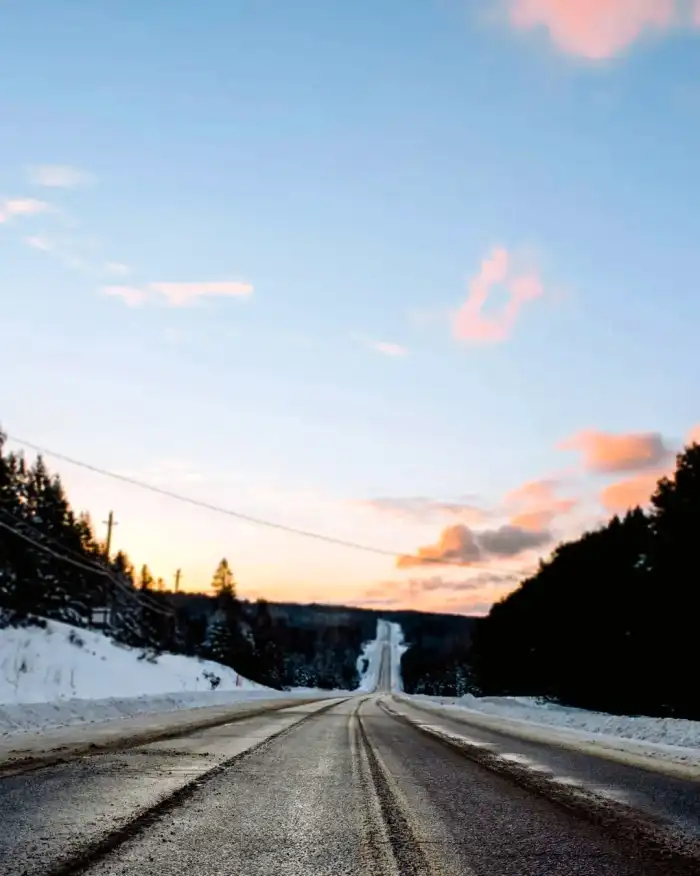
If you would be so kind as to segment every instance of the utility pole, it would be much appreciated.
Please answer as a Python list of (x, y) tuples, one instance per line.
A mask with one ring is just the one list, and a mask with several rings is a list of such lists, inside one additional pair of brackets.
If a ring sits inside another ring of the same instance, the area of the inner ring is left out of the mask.
[[(113, 511), (110, 510), (107, 521), (102, 522), (107, 525), (107, 535), (105, 547), (105, 553), (107, 562), (109, 562), (110, 557), (112, 534), (113, 527), (118, 524), (114, 519)], [(112, 586), (107, 590), (108, 600), (108, 615), (109, 619), (108, 623), (110, 628), (114, 627), (115, 619), (115, 607), (114, 590)]]
[(111, 547), (112, 534), (113, 526), (118, 525), (114, 518), (113, 511), (110, 510), (107, 521), (102, 521), (107, 527), (107, 536), (105, 550), (106, 555), (108, 560), (109, 559)]
[(177, 569), (175, 577), (174, 591), (177, 593), (179, 589), (179, 587), (181, 576), (181, 569)]

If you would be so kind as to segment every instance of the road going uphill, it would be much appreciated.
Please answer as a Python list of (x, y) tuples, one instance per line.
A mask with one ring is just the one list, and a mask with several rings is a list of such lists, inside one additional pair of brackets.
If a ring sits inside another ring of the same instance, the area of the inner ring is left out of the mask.
[[(684, 824), (633, 807), (611, 796), (596, 798), (572, 794), (563, 780), (555, 794), (546, 782), (529, 781), (515, 758), (512, 774), (488, 760), (488, 739), (475, 739), (466, 726), (452, 723), (441, 737), (434, 729), (439, 719), (415, 712), (391, 694), (392, 650), (388, 625), (379, 624), (375, 692), (301, 704), (190, 733), (179, 738), (100, 753), (0, 778), (0, 872), (9, 876), (97, 876), (162, 874), (268, 876), (537, 876), (689, 876), (700, 872), (693, 812)], [(673, 793), (695, 795), (698, 787), (691, 780)], [(638, 768), (634, 780), (639, 784), (650, 779)]]

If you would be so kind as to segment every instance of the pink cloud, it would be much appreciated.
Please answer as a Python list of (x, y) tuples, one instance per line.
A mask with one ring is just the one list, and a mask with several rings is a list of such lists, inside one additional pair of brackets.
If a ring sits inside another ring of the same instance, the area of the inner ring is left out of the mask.
[(603, 489), (600, 495), (601, 504), (609, 513), (622, 514), (633, 507), (646, 505), (655, 491), (658, 480), (669, 472), (661, 470), (650, 473), (639, 474), (609, 485)]
[(219, 281), (215, 282), (185, 283), (179, 282), (159, 282), (149, 284), (148, 289), (163, 296), (167, 301), (169, 305), (177, 307), (186, 306), (196, 299), (202, 297), (247, 297), (253, 292), (253, 286), (248, 283), (236, 281)]
[(462, 523), (444, 528), (436, 543), (419, 547), (414, 555), (402, 555), (397, 558), (397, 568), (405, 569), (428, 565), (442, 565), (469, 566), (481, 561), (497, 558), (512, 558), (531, 550), (540, 548), (551, 542), (551, 533), (544, 531), (535, 532), (511, 525), (505, 525), (496, 529), (475, 531)]
[(576, 508), (579, 504), (578, 500), (571, 498), (560, 498), (557, 494), (558, 481), (552, 477), (528, 482), (507, 494), (504, 499), (505, 508), (512, 514), (510, 524), (515, 527), (533, 532), (541, 532), (547, 530), (557, 518), (567, 514)]
[(542, 27), (547, 30), (553, 43), (564, 52), (594, 60), (602, 60), (614, 57), (647, 33), (667, 31), (673, 26), (686, 24), (700, 26), (700, 0), (695, 0), (695, 6), (689, 17), (687, 0), (510, 0), (510, 21), (517, 30), (530, 30)]
[(462, 577), (452, 579), (437, 575), (427, 578), (411, 578), (407, 580), (391, 580), (378, 582), (365, 590), (359, 601), (366, 606), (400, 609), (421, 609), (429, 611), (445, 611), (449, 613), (485, 614), (495, 601), (514, 589), (525, 575), (515, 569), (512, 573), (498, 573), (487, 571), (471, 574), (469, 578)]
[(368, 342), (374, 350), (386, 356), (395, 357), (405, 356), (408, 352), (406, 348), (399, 344), (391, 342), (376, 341)]
[(236, 281), (221, 281), (217, 282), (185, 283), (151, 283), (143, 287), (116, 285), (103, 287), (101, 294), (121, 298), (127, 306), (136, 307), (160, 297), (171, 307), (185, 307), (191, 304), (199, 298), (210, 297), (246, 297), (253, 293), (253, 288), (252, 284)]
[[(505, 248), (497, 248), (482, 262), (479, 273), (470, 281), (468, 297), (455, 316), (454, 333), (458, 339), (475, 343), (497, 343), (506, 340), (512, 333), (522, 307), (543, 294), (543, 287), (540, 279), (534, 272), (524, 273), (516, 270), (510, 253)], [(485, 315), (484, 310), (491, 295), (497, 287), (502, 287), (508, 294), (508, 301), (492, 315)]]
[[(691, 428), (686, 439), (686, 444), (700, 443), (700, 424), (697, 424)], [(700, 3), (699, 1), (698, 13), (700, 16)]]
[(15, 216), (27, 216), (50, 212), (52, 208), (49, 204), (43, 201), (31, 198), (13, 198), (0, 203), (0, 222), (4, 222), (9, 218)]
[(609, 473), (640, 470), (655, 467), (669, 458), (670, 452), (660, 434), (656, 432), (644, 433), (607, 433), (594, 430), (585, 430), (560, 443), (559, 450), (577, 450), (582, 454), (584, 467), (589, 471), (595, 473)]

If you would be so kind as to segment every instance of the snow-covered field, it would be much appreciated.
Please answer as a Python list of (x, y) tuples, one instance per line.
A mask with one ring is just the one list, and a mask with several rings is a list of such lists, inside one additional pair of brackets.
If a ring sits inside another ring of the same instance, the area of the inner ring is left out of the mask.
[[(162, 654), (154, 662), (140, 658), (143, 652), (122, 646), (100, 633), (49, 620), (46, 627), (7, 628), (0, 630), (0, 734), (116, 719), (138, 715), (225, 704), (248, 699), (268, 699), (291, 694), (271, 690), (248, 680), (229, 668), (216, 663), (178, 655)], [(212, 680), (220, 679), (216, 689), (212, 689)]]

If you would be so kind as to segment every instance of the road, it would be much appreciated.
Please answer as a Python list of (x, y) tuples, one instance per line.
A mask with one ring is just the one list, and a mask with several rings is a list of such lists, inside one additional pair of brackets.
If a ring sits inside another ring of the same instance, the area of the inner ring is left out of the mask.
[[(524, 761), (514, 756), (513, 774), (478, 754), (494, 743), (467, 731), (473, 749), (461, 748), (406, 720), (426, 721), (385, 692), (390, 676), (389, 647), (385, 644), (377, 694), (301, 704), (167, 740), (88, 756), (0, 779), (0, 871), (7, 876), (148, 876), (152, 874), (200, 876), (462, 876), (688, 876), (700, 873), (700, 858), (693, 837), (695, 784), (628, 767), (630, 774), (611, 773), (610, 785), (655, 783), (673, 798), (690, 800), (674, 815), (665, 804), (654, 814), (612, 798), (565, 797), (571, 787), (562, 782), (559, 797), (546, 782), (526, 781), (517, 769)], [(558, 750), (529, 752), (530, 763), (547, 763), (574, 776), (583, 767)], [(440, 724), (455, 735), (466, 733), (464, 725)], [(617, 769), (611, 763), (586, 767), (589, 771)]]

